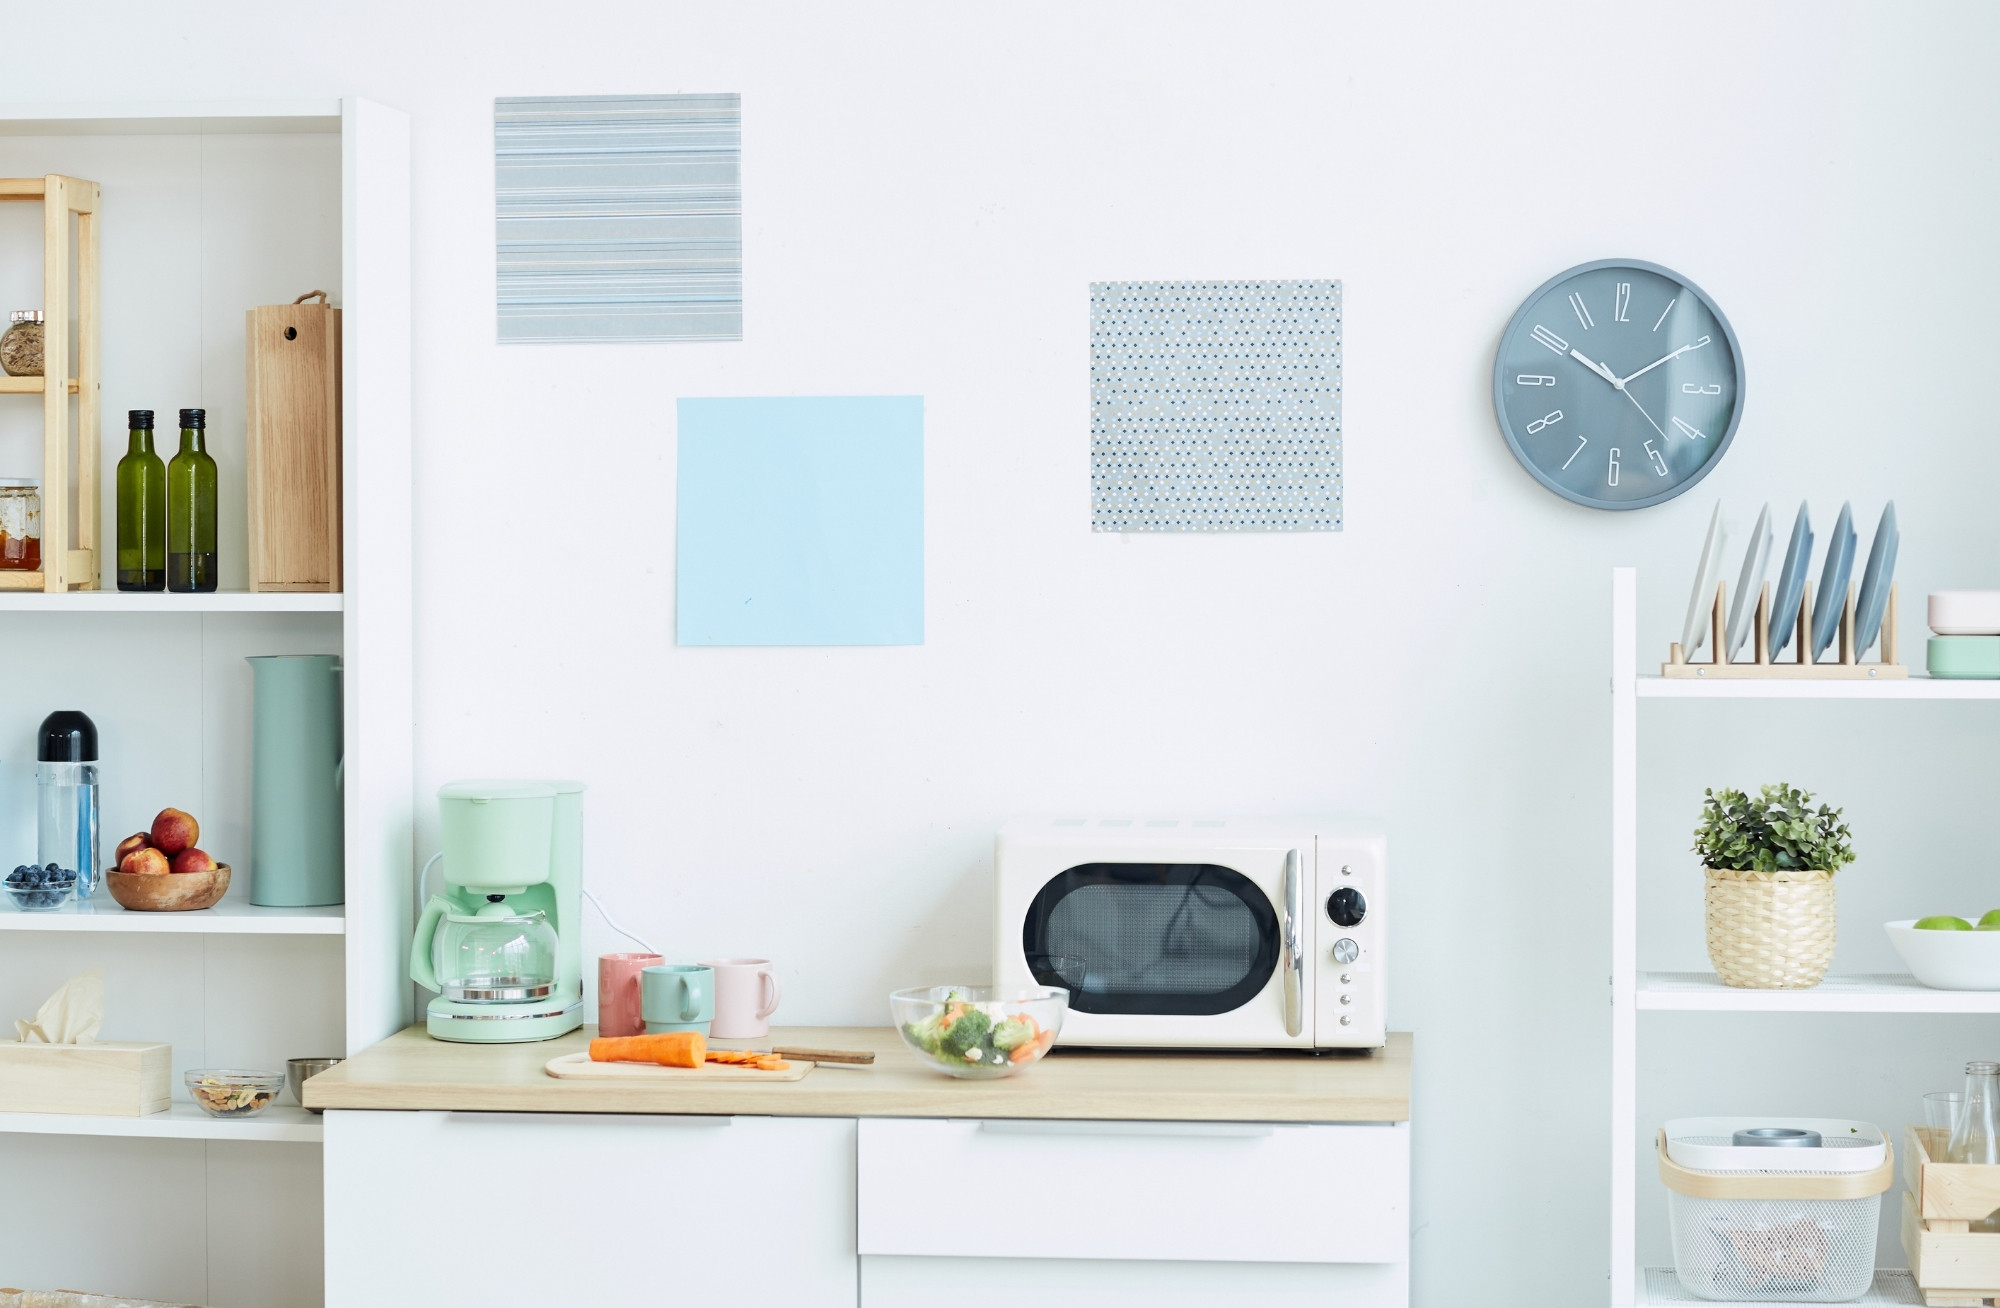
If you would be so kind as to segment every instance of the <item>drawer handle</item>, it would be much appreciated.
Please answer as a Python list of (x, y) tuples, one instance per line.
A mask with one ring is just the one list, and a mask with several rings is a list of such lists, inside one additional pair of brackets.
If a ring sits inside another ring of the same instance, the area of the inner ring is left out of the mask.
[(1045, 1136), (1146, 1137), (1248, 1139), (1272, 1137), (1277, 1129), (1271, 1124), (1241, 1123), (1069, 1121), (1042, 1121), (1027, 1119), (982, 1120), (979, 1124), (982, 1132), (1000, 1135)]
[(1283, 876), (1285, 918), (1284, 922), (1285, 972), (1283, 980), (1285, 1029), (1288, 1036), (1296, 1037), (1301, 1034), (1303, 1025), (1302, 1006), (1305, 964), (1304, 925), (1305, 912), (1303, 883), (1298, 850), (1290, 850), (1286, 854)]
[(734, 1124), (734, 1116), (697, 1116), (674, 1114), (617, 1114), (449, 1110), (443, 1114), (451, 1123), (472, 1123), (498, 1125), (518, 1125), (557, 1122), (581, 1122), (630, 1126), (635, 1124), (693, 1128), (727, 1127)]

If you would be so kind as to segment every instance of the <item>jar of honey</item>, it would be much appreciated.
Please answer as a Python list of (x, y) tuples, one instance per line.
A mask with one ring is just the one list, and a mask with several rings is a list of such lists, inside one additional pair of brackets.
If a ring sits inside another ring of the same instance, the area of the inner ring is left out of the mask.
[(42, 508), (38, 484), (34, 479), (0, 478), (0, 570), (39, 570), (41, 566)]

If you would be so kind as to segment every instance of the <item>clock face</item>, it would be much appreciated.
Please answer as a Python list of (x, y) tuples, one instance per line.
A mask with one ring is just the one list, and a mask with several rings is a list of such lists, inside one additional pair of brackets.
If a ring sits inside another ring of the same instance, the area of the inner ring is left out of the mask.
[(1739, 425), (1745, 372), (1734, 331), (1709, 296), (1668, 268), (1632, 260), (1606, 260), (1579, 266), (1557, 276), (1529, 297), (1503, 334), (1495, 363), (1495, 406), (1501, 428), (1516, 457), (1545, 486), (1573, 502), (1604, 509), (1635, 509), (1662, 502), (1688, 489), (1717, 464)]

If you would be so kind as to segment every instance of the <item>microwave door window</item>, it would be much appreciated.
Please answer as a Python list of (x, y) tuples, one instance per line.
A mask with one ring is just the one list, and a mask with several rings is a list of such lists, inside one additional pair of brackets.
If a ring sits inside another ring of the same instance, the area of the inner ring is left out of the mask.
[(1023, 946), (1037, 982), (1068, 989), (1075, 1011), (1104, 1014), (1217, 1015), (1243, 1007), (1264, 989), (1276, 969), (1280, 948), (1280, 923), (1267, 895), (1254, 882), (1234, 870), (1214, 864), (1091, 863), (1070, 868), (1046, 883), (1032, 902), (1024, 924)]

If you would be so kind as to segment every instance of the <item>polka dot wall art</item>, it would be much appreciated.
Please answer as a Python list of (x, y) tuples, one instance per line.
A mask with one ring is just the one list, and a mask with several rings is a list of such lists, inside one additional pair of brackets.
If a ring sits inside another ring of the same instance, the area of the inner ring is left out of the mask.
[(1340, 531), (1343, 523), (1341, 403), (1342, 289), (1339, 280), (1094, 282), (1090, 289), (1092, 527), (1105, 532), (1279, 532)]

